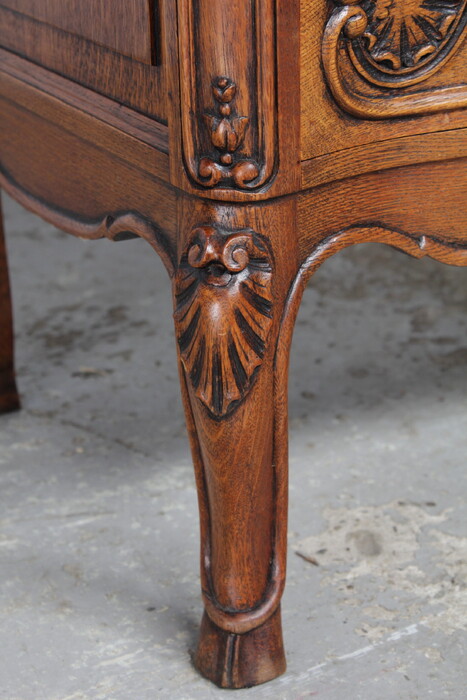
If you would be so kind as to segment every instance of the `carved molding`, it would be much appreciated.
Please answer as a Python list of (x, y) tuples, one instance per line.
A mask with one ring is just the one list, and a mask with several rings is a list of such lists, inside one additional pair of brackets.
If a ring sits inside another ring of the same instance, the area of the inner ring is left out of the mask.
[(275, 33), (275, 0), (247, 0), (238, 7), (229, 0), (178, 0), (182, 143), (185, 168), (191, 181), (198, 187), (232, 189), (241, 191), (256, 190), (263, 187), (273, 179), (276, 167), (277, 131)]
[(145, 239), (160, 256), (170, 276), (173, 276), (174, 269), (172, 245), (163, 232), (151, 221), (137, 212), (133, 211), (116, 212), (95, 220), (81, 218), (73, 213), (54, 207), (31, 194), (19, 185), (4, 169), (0, 167), (0, 186), (11, 196), (26, 208), (58, 228), (77, 237), (88, 240), (96, 240), (104, 238), (114, 241), (118, 241), (138, 237)]
[(329, 236), (316, 246), (301, 267), (301, 273), (304, 277), (305, 283), (324, 261), (341, 250), (350, 246), (362, 243), (383, 243), (400, 250), (417, 259), (428, 257), (443, 263), (456, 266), (467, 266), (467, 244), (452, 242), (431, 236), (422, 235), (418, 236), (387, 226), (383, 223), (377, 222), (368, 222), (351, 226)]
[[(338, 104), (349, 113), (362, 118), (379, 119), (422, 115), (467, 107), (467, 84), (433, 88), (428, 91), (410, 91), (404, 90), (425, 80), (439, 70), (454, 53), (464, 37), (467, 20), (466, 0), (389, 0), (342, 0), (333, 11), (325, 28), (322, 51), (324, 69), (329, 87)], [(345, 77), (342, 63), (347, 59), (356, 76), (365, 81), (372, 90), (365, 94)]]
[(206, 225), (193, 229), (187, 249), (181, 259), (175, 282), (175, 316), (176, 333), (182, 362), (194, 393), (216, 420), (225, 417), (244, 399), (251, 387), (256, 373), (262, 362), (266, 349), (272, 322), (272, 257), (267, 242), (252, 230), (228, 231)]

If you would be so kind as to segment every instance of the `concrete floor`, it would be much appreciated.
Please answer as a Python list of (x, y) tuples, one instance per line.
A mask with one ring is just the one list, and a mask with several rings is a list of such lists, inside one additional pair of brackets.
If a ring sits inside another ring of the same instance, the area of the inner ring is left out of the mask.
[[(143, 241), (82, 243), (54, 229), (6, 200), (7, 229), (16, 316), (18, 377), (24, 410), (0, 419), (0, 644), (0, 697), (4, 700), (206, 700), (230, 696), (198, 676), (190, 662), (201, 612), (198, 571), (198, 517), (193, 477), (178, 390), (169, 287), (161, 264)], [(322, 266), (305, 295), (294, 339), (290, 386), (291, 486), (289, 569), (282, 610), (289, 671), (268, 685), (236, 693), (250, 700), (300, 700), (317, 696), (329, 700), (466, 699), (467, 565), (467, 271), (428, 261), (419, 262), (380, 246), (360, 246), (339, 255)]]

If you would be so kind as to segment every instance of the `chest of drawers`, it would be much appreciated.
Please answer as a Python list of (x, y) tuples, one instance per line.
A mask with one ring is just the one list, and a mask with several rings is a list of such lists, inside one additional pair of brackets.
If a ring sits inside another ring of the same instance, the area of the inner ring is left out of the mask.
[[(467, 265), (467, 79), (466, 0), (245, 0), (145, 0), (119, 1), (0, 0), (0, 185), (23, 205), (69, 233), (86, 239), (142, 237), (163, 258), (173, 288), (175, 330), (182, 390), (197, 482), (201, 527), (201, 579), (205, 609), (195, 663), (201, 672), (220, 686), (238, 688), (270, 680), (285, 670), (279, 602), (285, 582), (287, 518), (287, 364), (293, 328), (303, 289), (315, 270), (333, 254), (352, 244), (375, 241), (385, 243), (416, 257), (429, 256), (453, 265)], [(12, 323), (5, 246), (0, 230), (0, 410), (19, 407), (13, 367)]]

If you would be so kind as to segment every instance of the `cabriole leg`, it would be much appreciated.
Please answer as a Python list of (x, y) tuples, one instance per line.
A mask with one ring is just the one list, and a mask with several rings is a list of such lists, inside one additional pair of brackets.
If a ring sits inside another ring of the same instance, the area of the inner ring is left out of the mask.
[(280, 333), (288, 291), (296, 269), (296, 252), (283, 244), (286, 237), (293, 242), (294, 202), (255, 207), (233, 207), (182, 201), (180, 214), (181, 228), (178, 268), (174, 283), (176, 335), (181, 369), (181, 381), (195, 467), (201, 518), (201, 577), (205, 610), (195, 662), (201, 672), (221, 687), (239, 688), (259, 684), (280, 675), (285, 669), (279, 604), (285, 580), (287, 517), (287, 380), (288, 342), (282, 347)]
[(5, 240), (4, 236), (2, 211), (0, 199), (0, 413), (16, 410), (19, 406), (19, 399), (14, 376), (13, 335), (13, 327), (12, 310)]

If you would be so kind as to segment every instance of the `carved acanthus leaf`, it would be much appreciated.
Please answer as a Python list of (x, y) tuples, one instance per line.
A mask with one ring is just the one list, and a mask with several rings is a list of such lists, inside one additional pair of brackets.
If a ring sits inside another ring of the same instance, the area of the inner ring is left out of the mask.
[(264, 356), (272, 322), (271, 255), (266, 241), (252, 230), (229, 232), (210, 226), (200, 226), (193, 231), (186, 251), (181, 260), (175, 283), (176, 302), (175, 315), (176, 333), (182, 362), (195, 394), (215, 418), (223, 418), (246, 396)]

